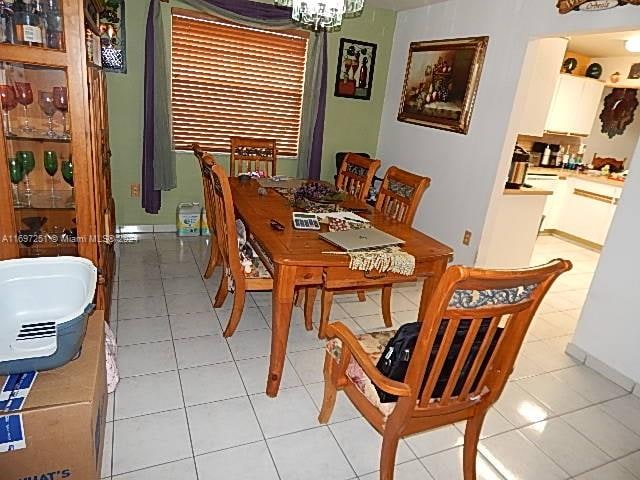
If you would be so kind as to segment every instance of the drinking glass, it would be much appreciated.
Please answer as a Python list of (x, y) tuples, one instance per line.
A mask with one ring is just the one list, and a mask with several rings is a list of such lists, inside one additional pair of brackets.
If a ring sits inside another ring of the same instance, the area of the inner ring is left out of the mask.
[(24, 120), (22, 128), (21, 126), (22, 131), (27, 132), (33, 132), (34, 128), (29, 125), (28, 112), (28, 106), (33, 103), (33, 93), (31, 88), (31, 84), (26, 82), (15, 82), (15, 89), (17, 96), (17, 102), (23, 106), (24, 110)]
[(0, 87), (0, 100), (3, 113), (5, 134), (6, 136), (10, 136), (15, 135), (11, 130), (10, 120), (9, 116), (9, 112), (17, 107), (16, 93), (15, 92), (14, 87), (10, 85), (2, 84)]
[(73, 205), (74, 201), (73, 186), (74, 188), (73, 167), (72, 158), (69, 158), (69, 160), (62, 160), (61, 165), (61, 171), (63, 179), (72, 187), (72, 192), (71, 196), (67, 202), (68, 205)]
[(14, 196), (14, 205), (19, 207), (24, 205), (19, 198), (18, 184), (23, 180), (24, 176), (24, 171), (22, 163), (15, 158), (10, 158), (8, 162), (9, 162), (9, 170), (10, 178), (12, 185)]
[(48, 118), (48, 130), (45, 134), (50, 138), (56, 138), (58, 135), (54, 132), (53, 127), (53, 116), (57, 110), (53, 100), (53, 92), (39, 91), (39, 105), (43, 112)]
[(50, 198), (53, 200), (61, 198), (55, 194), (54, 183), (55, 185), (54, 177), (58, 170), (58, 160), (56, 152), (52, 151), (44, 151), (44, 166), (45, 170), (51, 179), (51, 193)]
[(33, 151), (17, 151), (16, 154), (16, 158), (22, 165), (24, 173), (25, 187), (24, 194), (29, 197), (33, 194), (30, 186), (29, 174), (35, 167), (35, 157)]
[(53, 99), (56, 109), (62, 113), (63, 119), (64, 128), (62, 138), (69, 139), (70, 135), (67, 124), (68, 98), (67, 87), (53, 87)]

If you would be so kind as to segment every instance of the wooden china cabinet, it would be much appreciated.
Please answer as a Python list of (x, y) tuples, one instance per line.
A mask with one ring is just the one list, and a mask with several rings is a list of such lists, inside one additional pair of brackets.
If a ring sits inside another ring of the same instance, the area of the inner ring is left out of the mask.
[(98, 36), (98, 15), (102, 7), (102, 0), (15, 0), (12, 6), (10, 27), (0, 31), (0, 94), (2, 113), (0, 145), (0, 259), (65, 255), (78, 255), (91, 260), (99, 268), (99, 282), (96, 301), (99, 309), (104, 309), (108, 319), (115, 263), (114, 241), (115, 213), (111, 189), (110, 162), (105, 74), (87, 57), (87, 40)]

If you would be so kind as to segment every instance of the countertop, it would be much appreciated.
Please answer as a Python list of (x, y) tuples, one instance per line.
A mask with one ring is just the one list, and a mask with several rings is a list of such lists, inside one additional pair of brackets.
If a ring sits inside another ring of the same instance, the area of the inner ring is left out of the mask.
[(530, 167), (527, 173), (557, 174), (561, 180), (565, 180), (570, 177), (577, 178), (582, 180), (589, 181), (596, 183), (604, 184), (620, 188), (623, 188), (625, 182), (623, 181), (614, 180), (610, 179), (605, 176), (595, 176), (570, 170), (555, 168), (534, 167)]
[(542, 196), (549, 195), (553, 195), (553, 191), (536, 188), (523, 188), (519, 189), (504, 189), (504, 195), (523, 196), (533, 196), (538, 195)]

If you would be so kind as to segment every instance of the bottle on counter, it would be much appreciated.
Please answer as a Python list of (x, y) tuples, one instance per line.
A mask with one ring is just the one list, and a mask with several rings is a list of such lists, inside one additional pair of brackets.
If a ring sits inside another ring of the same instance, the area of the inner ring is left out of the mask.
[(13, 8), (13, 0), (0, 0), (0, 43), (8, 43), (13, 44), (16, 42), (15, 37), (15, 28)]
[(544, 151), (541, 162), (541, 166), (548, 167), (550, 162), (550, 160), (551, 150), (549, 145), (547, 145)]
[(42, 46), (43, 42), (42, 33), (42, 20), (39, 14), (39, 4), (33, 5), (30, 0), (15, 0), (14, 5), (14, 21), (16, 29), (16, 37), (17, 43), (29, 46)]

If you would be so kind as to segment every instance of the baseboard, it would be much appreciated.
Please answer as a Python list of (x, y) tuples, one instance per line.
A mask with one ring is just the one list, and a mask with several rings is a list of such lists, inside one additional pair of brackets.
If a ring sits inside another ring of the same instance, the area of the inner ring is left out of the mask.
[(640, 397), (640, 385), (625, 375), (593, 356), (589, 354), (575, 344), (571, 342), (567, 346), (565, 353), (579, 362), (584, 364), (627, 391)]
[(603, 246), (599, 244), (582, 238), (557, 229), (546, 229), (539, 233), (546, 236), (554, 236), (568, 241), (597, 252), (601, 252)]
[(571, 342), (569, 342), (566, 348), (565, 353), (580, 363), (584, 364), (586, 362), (587, 354), (585, 351)]
[(638, 397), (640, 398), (640, 383), (636, 383), (635, 388), (634, 386), (633, 394)]
[(176, 226), (172, 224), (168, 225), (122, 225), (118, 226), (116, 230), (118, 234), (132, 234), (155, 233), (176, 233)]

